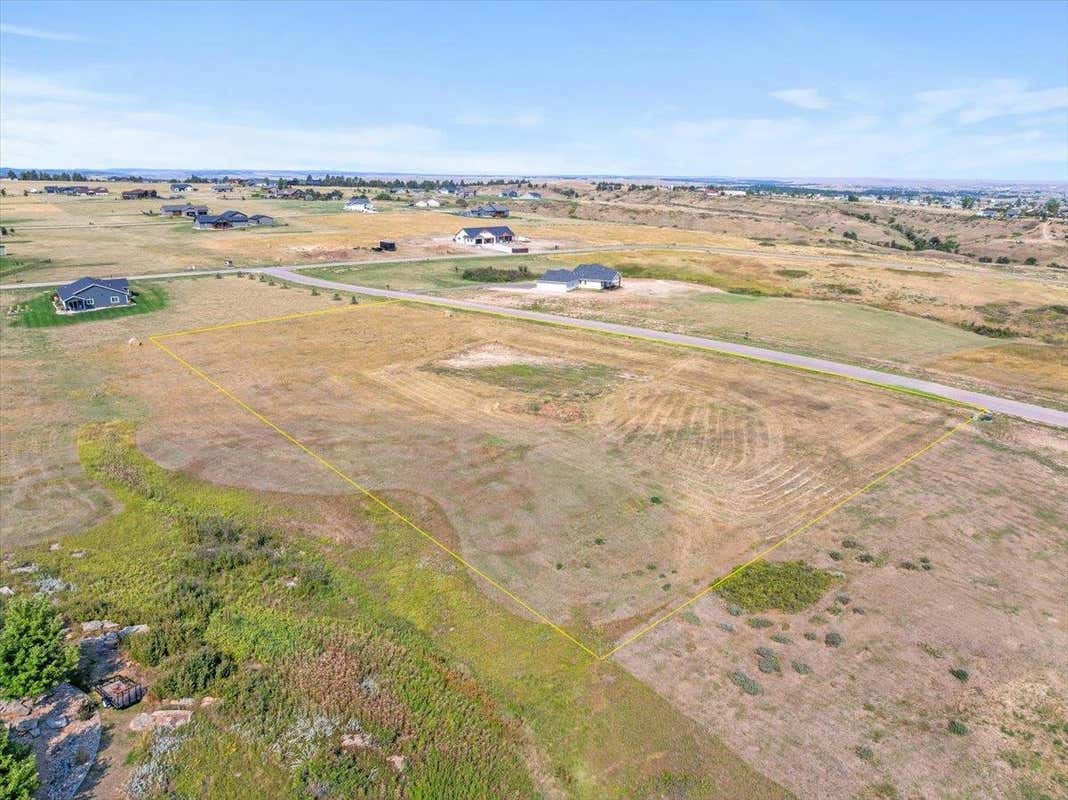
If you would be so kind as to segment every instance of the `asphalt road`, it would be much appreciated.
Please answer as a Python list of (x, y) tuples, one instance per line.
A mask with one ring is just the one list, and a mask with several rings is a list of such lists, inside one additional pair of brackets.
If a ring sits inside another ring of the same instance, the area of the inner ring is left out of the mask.
[(932, 382), (817, 358), (731, 342), (605, 322), (564, 316), (445, 297), (439, 297), (410, 292), (359, 286), (311, 277), (288, 268), (268, 268), (261, 271), (285, 281), (332, 290), (386, 298), (408, 300), (442, 307), (463, 309), (589, 330), (599, 331), (725, 352), (778, 364), (813, 370), (881, 385), (897, 387), (926, 393), (1030, 421), (1068, 429), (1068, 413), (1036, 405), (948, 386)]

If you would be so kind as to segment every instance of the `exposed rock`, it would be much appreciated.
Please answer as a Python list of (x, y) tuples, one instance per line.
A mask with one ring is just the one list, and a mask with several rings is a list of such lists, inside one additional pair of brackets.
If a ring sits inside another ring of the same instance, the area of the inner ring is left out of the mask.
[(220, 698), (211, 696), (204, 696), (200, 702), (200, 708), (210, 708), (215, 706), (220, 702)]
[(49, 545), (49, 551), (54, 552), (61, 550), (61, 546), (59, 542), (55, 542)]
[(369, 734), (362, 732), (343, 734), (341, 741), (341, 748), (347, 750), (356, 750), (371, 749), (375, 747), (374, 739)]
[(192, 708), (195, 704), (194, 698), (186, 697), (187, 698), (173, 699), (165, 699), (161, 701), (161, 705), (168, 706), (172, 706), (180, 708)]
[(9, 587), (5, 585), (5, 586), (0, 587), (0, 596), (11, 596), (15, 594), (15, 591)]
[(117, 624), (109, 620), (91, 620), (80, 623), (83, 631), (84, 632), (96, 632), (107, 629), (115, 629), (119, 627)]
[(190, 722), (192, 718), (192, 710), (159, 710), (152, 713), (153, 727), (158, 728), (172, 729), (184, 726)]
[(25, 565), (13, 568), (10, 571), (14, 574), (35, 574), (38, 570), (38, 565), (31, 563)]
[(42, 576), (35, 581), (38, 594), (49, 596), (61, 591), (66, 591), (74, 587), (57, 577), (47, 576)]
[(86, 553), (83, 551), (75, 551), (71, 553), (71, 557), (80, 559), (85, 557)]
[(389, 755), (386, 760), (389, 765), (398, 773), (400, 773), (404, 771), (406, 767), (406, 757), (402, 755)]
[(118, 635), (120, 639), (125, 639), (135, 634), (146, 632), (149, 630), (149, 626), (145, 624), (140, 624), (136, 625), (130, 625), (123, 628), (118, 631)]
[(33, 705), (5, 703), (0, 711), (0, 719), (9, 723), (15, 718), (13, 729), (16, 738), (33, 747), (41, 785), (35, 797), (39, 800), (69, 800), (75, 795), (95, 761), (100, 744), (101, 730), (99, 713), (79, 713), (90, 701), (86, 694), (69, 684), (61, 684), (54, 691), (34, 701)]
[(0, 718), (9, 717), (19, 717), (26, 716), (30, 713), (31, 709), (25, 702), (18, 700), (12, 700), (8, 701), (0, 701)]
[(140, 732), (147, 730), (153, 727), (153, 720), (151, 714), (147, 713), (139, 713), (131, 720), (128, 726), (131, 731)]

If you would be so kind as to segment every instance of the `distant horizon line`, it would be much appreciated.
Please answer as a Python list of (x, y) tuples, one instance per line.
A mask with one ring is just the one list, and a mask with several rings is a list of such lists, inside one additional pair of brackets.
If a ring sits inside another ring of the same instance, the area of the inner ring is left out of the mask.
[(455, 172), (319, 169), (221, 168), (77, 167), (19, 167), (0, 165), (0, 177), (5, 177), (8, 171), (69, 172), (140, 176), (144, 175), (186, 177), (193, 175), (242, 175), (262, 177), (337, 175), (342, 177), (454, 179), (531, 180), (535, 179), (580, 180), (651, 180), (675, 182), (773, 182), (797, 185), (834, 182), (875, 185), (952, 184), (980, 184), (995, 185), (1044, 184), (1068, 187), (1068, 179), (1042, 178), (967, 178), (851, 176), (715, 175), (679, 175), (648, 173), (583, 173)]

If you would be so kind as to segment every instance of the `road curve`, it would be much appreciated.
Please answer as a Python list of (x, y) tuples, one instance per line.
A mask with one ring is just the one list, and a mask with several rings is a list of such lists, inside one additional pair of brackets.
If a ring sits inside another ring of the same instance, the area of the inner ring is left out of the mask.
[(626, 336), (713, 350), (787, 366), (826, 373), (879, 385), (926, 393), (945, 399), (1047, 425), (1068, 429), (1068, 413), (1036, 405), (948, 386), (941, 384), (828, 360), (714, 339), (507, 307), (453, 298), (432, 296), (413, 292), (372, 288), (316, 278), (282, 267), (262, 269), (264, 273), (285, 281), (332, 290), (393, 299), (408, 300), (441, 307), (462, 309)]

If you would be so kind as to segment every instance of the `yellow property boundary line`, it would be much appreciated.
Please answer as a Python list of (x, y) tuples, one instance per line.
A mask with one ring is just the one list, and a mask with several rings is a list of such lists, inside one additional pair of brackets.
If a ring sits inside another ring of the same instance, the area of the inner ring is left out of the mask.
[[(234, 403), (322, 465), (371, 501), (396, 518), (596, 660), (604, 660), (647, 634), (721, 586), (727, 581), (825, 519), (842, 507), (871, 489), (971, 423), (973, 415), (879, 474), (875, 478), (704, 588), (682, 603), (661, 615), (604, 653), (597, 652), (421, 527), (411, 519), (359, 483), (330, 461), (316, 452), (164, 344), (163, 339), (327, 315), (351, 310), (394, 304), (408, 300), (385, 300), (372, 302), (151, 335), (148, 341)], [(585, 328), (559, 323), (560, 327), (576, 327), (591, 332), (649, 341), (663, 345), (703, 350), (812, 373), (845, 378), (873, 386), (983, 411), (984, 409), (965, 403), (866, 380), (841, 376), (808, 367), (791, 365), (702, 346), (669, 342), (639, 335)], [(511, 320), (539, 322), (552, 325), (557, 323), (532, 320), (485, 312), (489, 316), (502, 316)]]

